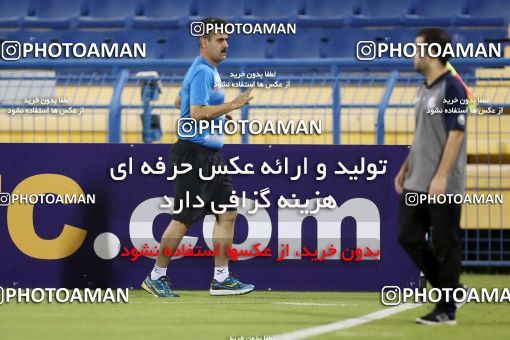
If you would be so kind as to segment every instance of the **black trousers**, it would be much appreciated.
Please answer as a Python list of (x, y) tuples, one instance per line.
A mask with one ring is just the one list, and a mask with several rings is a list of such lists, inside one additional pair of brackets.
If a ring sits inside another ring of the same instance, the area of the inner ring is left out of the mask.
[[(427, 202), (413, 206), (406, 205), (406, 195), (410, 192), (405, 190), (401, 197), (399, 215), (399, 242), (425, 276), (432, 286), (439, 288), (458, 288), (461, 269), (461, 262), (462, 258), (460, 236), (460, 216), (461, 206), (457, 204), (428, 204)], [(426, 232), (430, 232), (431, 242), (426, 241)], [(438, 306), (444, 306), (446, 302), (440, 301)]]

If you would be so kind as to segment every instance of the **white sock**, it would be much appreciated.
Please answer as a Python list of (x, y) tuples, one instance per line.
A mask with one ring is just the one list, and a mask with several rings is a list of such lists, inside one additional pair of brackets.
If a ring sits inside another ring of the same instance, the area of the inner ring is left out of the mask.
[(214, 279), (218, 281), (219, 282), (223, 282), (229, 275), (229, 273), (228, 266), (224, 266), (220, 267), (215, 267), (214, 270)]
[(166, 276), (167, 268), (159, 267), (156, 265), (155, 265), (150, 275), (151, 276), (151, 280), (157, 280), (162, 277), (165, 276)]

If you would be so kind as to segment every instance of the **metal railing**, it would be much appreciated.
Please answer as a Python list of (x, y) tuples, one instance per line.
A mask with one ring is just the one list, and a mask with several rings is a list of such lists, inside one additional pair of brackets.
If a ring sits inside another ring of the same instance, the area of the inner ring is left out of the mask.
[[(351, 59), (238, 59), (225, 61), (218, 67), (223, 80), (228, 79), (230, 72), (252, 72), (265, 69), (277, 70), (276, 80), (292, 83), (290, 88), (261, 93), (241, 114), (242, 119), (268, 119), (278, 116), (286, 119), (315, 117), (326, 121), (326, 133), (313, 139), (253, 138), (247, 135), (235, 137), (234, 143), (313, 143), (338, 144), (411, 144), (414, 128), (414, 100), (416, 88), (424, 80), (413, 71), (411, 60), (378, 60), (363, 62)], [(148, 111), (141, 97), (140, 78), (135, 76), (137, 71), (157, 70), (164, 89), (160, 99), (151, 102), (152, 111), (160, 114), (163, 129), (167, 129), (163, 142), (175, 141), (175, 124), (179, 115), (172, 102), (192, 60), (109, 60), (49, 61), (25, 60), (0, 63), (0, 110), (5, 111), (14, 106), (22, 106), (24, 97), (51, 96), (71, 96), (74, 100), (73, 105), (85, 109), (88, 115), (58, 119), (50, 117), (10, 116), (6, 114), (0, 117), (0, 142), (141, 142), (144, 130), (141, 115)], [(477, 97), (488, 97), (488, 106), (503, 107), (504, 114), (490, 117), (473, 117), (468, 123), (468, 192), (510, 193), (510, 127), (508, 109), (510, 105), (510, 77), (502, 69), (510, 64), (510, 58), (480, 60), (460, 59), (451, 61)], [(464, 265), (510, 266), (510, 221), (508, 217), (509, 205), (497, 207), (466, 206), (463, 213)], [(476, 68), (501, 68), (490, 74), (481, 76), (472, 72)], [(231, 89), (230, 96), (241, 89)]]

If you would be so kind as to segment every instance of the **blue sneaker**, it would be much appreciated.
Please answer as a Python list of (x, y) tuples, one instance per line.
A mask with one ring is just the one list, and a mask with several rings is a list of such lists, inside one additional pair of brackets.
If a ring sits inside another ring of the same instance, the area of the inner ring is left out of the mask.
[(181, 297), (172, 290), (169, 282), (166, 276), (161, 277), (157, 280), (152, 280), (149, 274), (142, 283), (141, 287), (146, 291), (157, 297)]
[(219, 282), (215, 279), (212, 280), (210, 290), (210, 295), (215, 296), (236, 295), (240, 295), (249, 293), (255, 289), (254, 285), (250, 284), (245, 284), (240, 281), (235, 277), (231, 275), (228, 277), (223, 282)]

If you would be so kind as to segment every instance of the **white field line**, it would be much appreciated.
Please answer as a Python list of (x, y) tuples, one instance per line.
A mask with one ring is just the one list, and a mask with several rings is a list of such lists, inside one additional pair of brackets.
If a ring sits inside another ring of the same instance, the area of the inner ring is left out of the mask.
[(422, 306), (422, 304), (413, 304), (407, 303), (395, 307), (387, 308), (356, 318), (347, 319), (324, 325), (307, 328), (277, 335), (273, 338), (280, 340), (292, 340), (303, 339), (331, 332), (350, 328), (377, 320), (417, 307)]
[(286, 305), (301, 306), (359, 306), (359, 304), (355, 304), (341, 303), (337, 304), (325, 303), (321, 303), (301, 302), (273, 302), (272, 304)]

